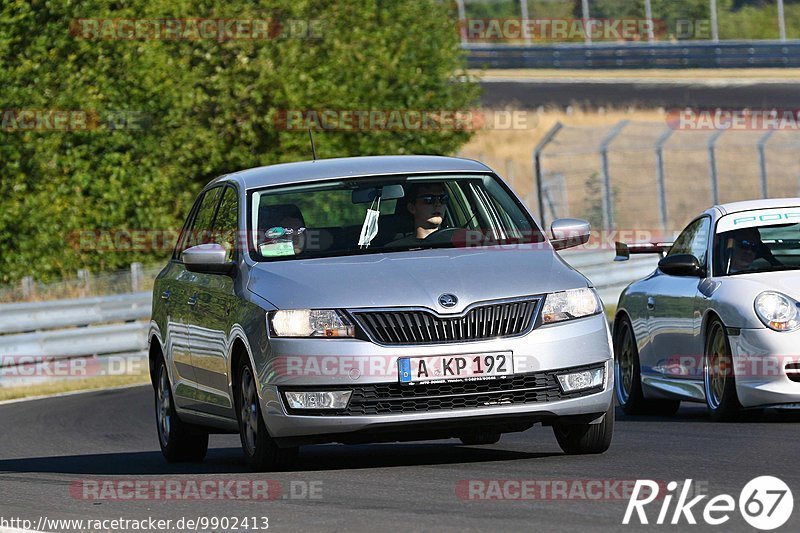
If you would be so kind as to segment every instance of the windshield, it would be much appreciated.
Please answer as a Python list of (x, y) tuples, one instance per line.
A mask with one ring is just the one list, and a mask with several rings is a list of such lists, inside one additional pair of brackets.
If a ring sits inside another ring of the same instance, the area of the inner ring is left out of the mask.
[(800, 223), (785, 223), (769, 225), (755, 225), (716, 233), (715, 240), (716, 271), (723, 275), (732, 275), (759, 272), (800, 269)]
[(544, 242), (544, 237), (524, 208), (493, 175), (436, 175), (425, 176), (378, 178), (359, 178), (311, 184), (275, 187), (252, 191), (248, 195), (249, 244), (253, 258), (260, 261), (286, 260), (447, 247), (475, 247)]

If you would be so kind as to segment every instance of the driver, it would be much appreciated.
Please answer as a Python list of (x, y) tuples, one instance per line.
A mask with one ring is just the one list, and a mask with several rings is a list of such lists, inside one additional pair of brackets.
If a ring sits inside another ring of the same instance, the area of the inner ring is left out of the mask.
[(445, 186), (441, 183), (422, 183), (408, 188), (408, 200), (406, 204), (406, 208), (413, 218), (413, 233), (390, 243), (391, 246), (412, 246), (420, 243), (429, 236), (441, 228), (446, 211), (449, 198)]
[(449, 197), (443, 184), (437, 183), (422, 184), (411, 191), (413, 200), (407, 203), (407, 208), (414, 220), (414, 236), (419, 239), (424, 239), (441, 227), (446, 210)]
[(728, 241), (728, 246), (731, 251), (729, 273), (741, 272), (749, 270), (765, 268), (770, 266), (771, 262), (762, 256), (765, 246), (761, 239), (760, 233), (758, 229), (754, 227), (735, 231)]

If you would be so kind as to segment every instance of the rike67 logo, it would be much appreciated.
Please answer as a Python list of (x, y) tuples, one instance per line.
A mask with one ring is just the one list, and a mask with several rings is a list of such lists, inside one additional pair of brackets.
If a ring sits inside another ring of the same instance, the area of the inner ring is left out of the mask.
[[(666, 486), (666, 494), (659, 494), (664, 485), (651, 480), (637, 480), (628, 504), (622, 523), (626, 525), (632, 523), (649, 524), (698, 524), (698, 517), (707, 524), (715, 526), (725, 524), (737, 509), (737, 502), (733, 496), (726, 494), (717, 495), (705, 501), (707, 494), (693, 495), (692, 479), (686, 479), (682, 485), (675, 481), (669, 482)], [(761, 530), (773, 530), (785, 524), (791, 516), (793, 509), (793, 497), (790, 488), (781, 479), (771, 476), (760, 476), (749, 481), (740, 492), (738, 499), (738, 511), (751, 527)], [(659, 499), (660, 507), (653, 504), (649, 517), (645, 507)], [(653, 512), (657, 509), (658, 514), (653, 523)]]

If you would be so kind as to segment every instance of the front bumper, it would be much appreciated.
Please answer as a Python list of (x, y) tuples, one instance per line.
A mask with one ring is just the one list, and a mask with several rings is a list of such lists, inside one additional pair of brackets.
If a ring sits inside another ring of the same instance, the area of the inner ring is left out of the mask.
[[(521, 337), (455, 344), (419, 346), (381, 346), (365, 341), (338, 339), (272, 339), (267, 365), (261, 375), (262, 410), (268, 430), (273, 437), (282, 439), (306, 437), (308, 442), (342, 441), (341, 434), (374, 433), (385, 429), (397, 432), (429, 426), (429, 435), (437, 436), (436, 428), (443, 428), (449, 425), (466, 427), (501, 427), (501, 423), (508, 423), (509, 431), (524, 429), (524, 422), (548, 422), (563, 417), (585, 417), (587, 421), (595, 420), (611, 406), (613, 384), (612, 351), (607, 323), (603, 314), (564, 323), (540, 327)], [(281, 396), (281, 388), (299, 386), (348, 389), (374, 384), (394, 384), (398, 382), (397, 357), (488, 353), (486, 352), (513, 352), (515, 376), (593, 365), (605, 365), (605, 381), (603, 386), (585, 395), (545, 401), (507, 402), (497, 406), (488, 402), (468, 408), (453, 406), (408, 412), (362, 415), (350, 413), (346, 416), (331, 414), (302, 415), (289, 413)]]
[(739, 335), (729, 336), (733, 358), (737, 392), (740, 403), (745, 407), (778, 406), (800, 408), (800, 382), (790, 380), (791, 370), (787, 373), (787, 365), (800, 364), (800, 331), (790, 332), (778, 332), (765, 328), (758, 329), (741, 329)]

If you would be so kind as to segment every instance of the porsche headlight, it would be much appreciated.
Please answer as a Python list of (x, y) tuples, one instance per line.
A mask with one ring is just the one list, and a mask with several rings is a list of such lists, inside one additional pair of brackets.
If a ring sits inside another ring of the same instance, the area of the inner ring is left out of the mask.
[(596, 292), (593, 288), (581, 288), (548, 294), (546, 298), (542, 313), (544, 324), (559, 322), (600, 313), (602, 308), (600, 299)]
[(755, 311), (761, 321), (768, 327), (776, 331), (788, 331), (796, 329), (800, 324), (798, 313), (798, 307), (800, 304), (795, 300), (781, 293), (772, 291), (764, 291), (755, 300)]
[(268, 314), (272, 334), (277, 337), (354, 337), (354, 327), (343, 314), (335, 310), (281, 310)]

